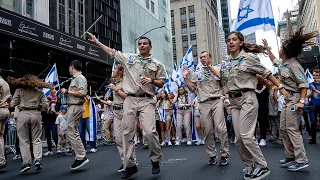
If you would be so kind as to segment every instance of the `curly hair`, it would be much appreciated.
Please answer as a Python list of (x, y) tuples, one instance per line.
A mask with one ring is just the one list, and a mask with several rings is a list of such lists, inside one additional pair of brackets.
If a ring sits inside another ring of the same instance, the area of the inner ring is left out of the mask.
[(46, 83), (42, 80), (40, 79), (36, 76), (31, 74), (27, 74), (21, 78), (16, 79), (18, 78), (9, 77), (7, 78), (7, 82), (11, 85), (16, 87), (17, 88), (50, 88), (51, 90), (52, 86), (51, 85)]
[(267, 54), (267, 52), (268, 48), (264, 47), (265, 46), (249, 43), (244, 42), (245, 39), (243, 34), (241, 32), (235, 31), (233, 31), (229, 33), (228, 36), (232, 35), (230, 34), (235, 34), (243, 44), (240, 48), (246, 52), (250, 52), (255, 54), (264, 53), (262, 54)]
[(301, 27), (301, 28), (294, 33), (295, 34), (290, 35), (290, 38), (284, 41), (283, 42), (282, 44), (283, 52), (288, 59), (295, 57), (293, 58), (295, 58), (301, 54), (301, 51), (304, 47), (309, 46), (315, 45), (315, 44), (312, 39), (318, 36), (318, 32), (316, 31), (304, 34), (303, 33), (303, 28), (305, 27)]

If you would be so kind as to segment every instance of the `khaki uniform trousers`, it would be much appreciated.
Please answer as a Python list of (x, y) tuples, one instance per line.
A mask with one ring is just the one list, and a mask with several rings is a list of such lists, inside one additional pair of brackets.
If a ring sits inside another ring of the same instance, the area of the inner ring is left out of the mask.
[(84, 109), (83, 105), (70, 105), (68, 108), (67, 115), (66, 120), (67, 118), (67, 131), (66, 135), (67, 139), (71, 145), (74, 151), (76, 156), (75, 159), (78, 160), (83, 160), (86, 156), (86, 152), (83, 144), (80, 137), (78, 129), (78, 126), (81, 118), (83, 117)]
[(200, 103), (199, 102), (200, 122), (202, 127), (203, 125), (204, 129), (204, 133), (205, 147), (206, 151), (210, 158), (216, 156), (216, 151), (214, 139), (214, 134), (216, 131), (221, 142), (221, 148), (220, 153), (222, 157), (228, 157), (229, 153), (228, 132), (227, 134), (226, 122), (224, 118), (224, 109), (223, 102), (220, 98), (216, 100), (211, 100)]
[(281, 115), (280, 126), (280, 130), (282, 137), (286, 155), (287, 158), (294, 158), (296, 162), (301, 163), (307, 163), (308, 161), (305, 150), (301, 133), (300, 134), (299, 128), (303, 111), (303, 110), (300, 109), (295, 111), (290, 110), (295, 103), (299, 102), (300, 97), (300, 93), (295, 93), (291, 95), (289, 95), (288, 99), (284, 105), (283, 108)]
[(255, 164), (257, 168), (262, 168), (267, 167), (267, 163), (264, 157), (256, 139), (254, 135), (257, 122), (258, 110), (259, 106), (258, 101), (256, 95), (254, 91), (243, 92), (243, 94), (241, 97), (231, 98), (230, 99), (232, 118), (235, 134), (237, 139), (236, 146), (241, 159), (247, 167), (251, 167)]
[(58, 141), (57, 150), (60, 151), (63, 149), (68, 148), (70, 148), (70, 144), (66, 139), (66, 134), (61, 135), (63, 136), (58, 136)]
[[(41, 112), (36, 110), (23, 110), (18, 113), (17, 129), (17, 134), (19, 138), (19, 142), (20, 146), (21, 154), (23, 160), (23, 164), (30, 164), (32, 160), (30, 149), (30, 144), (32, 144), (32, 148), (34, 157), (34, 161), (41, 161), (42, 157), (42, 143), (41, 139), (42, 131), (42, 119)], [(31, 141), (33, 142), (30, 142), (30, 133), (31, 135)]]
[(111, 130), (110, 130), (112, 122), (112, 119), (106, 119), (105, 124), (105, 130), (106, 140), (110, 142), (111, 141), (113, 141), (113, 136)]
[(191, 119), (190, 115), (191, 111), (189, 109), (187, 110), (178, 109), (177, 112), (177, 122), (176, 137), (177, 141), (181, 141), (182, 139), (182, 125), (183, 123), (186, 132), (187, 140), (190, 141), (191, 139)]
[(4, 139), (3, 135), (4, 137), (4, 132), (7, 120), (8, 120), (10, 113), (8, 109), (6, 108), (0, 108), (0, 165), (2, 165), (6, 163), (5, 156), (5, 152)]
[(145, 97), (135, 97), (129, 96), (124, 100), (123, 111), (124, 112), (122, 125), (123, 135), (123, 152), (124, 160), (123, 164), (125, 169), (136, 165), (134, 146), (134, 138), (136, 131), (138, 119), (141, 121), (142, 127), (145, 132), (144, 137), (148, 143), (149, 148), (150, 152), (149, 156), (153, 162), (159, 162), (162, 158), (158, 134), (156, 130), (155, 111), (155, 106), (156, 102), (153, 98)]

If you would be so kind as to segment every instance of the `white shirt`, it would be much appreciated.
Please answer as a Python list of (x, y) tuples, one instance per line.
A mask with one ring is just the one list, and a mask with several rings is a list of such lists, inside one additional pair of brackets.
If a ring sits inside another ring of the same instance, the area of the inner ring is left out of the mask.
[(280, 95), (280, 91), (278, 89), (277, 93), (278, 101), (278, 111), (282, 111), (284, 100), (284, 96), (282, 95)]
[(55, 124), (60, 125), (60, 131), (63, 135), (67, 132), (67, 128), (66, 115), (60, 114), (59, 114), (56, 119)]

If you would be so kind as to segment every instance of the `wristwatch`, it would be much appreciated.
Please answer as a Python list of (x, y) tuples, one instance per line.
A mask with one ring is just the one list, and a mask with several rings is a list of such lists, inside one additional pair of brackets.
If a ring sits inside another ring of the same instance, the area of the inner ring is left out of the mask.
[(299, 102), (303, 104), (305, 103), (305, 100), (301, 100), (300, 98)]

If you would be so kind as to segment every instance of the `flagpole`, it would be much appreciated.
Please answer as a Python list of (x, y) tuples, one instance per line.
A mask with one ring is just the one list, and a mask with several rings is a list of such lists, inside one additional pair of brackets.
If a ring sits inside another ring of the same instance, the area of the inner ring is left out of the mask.
[(88, 31), (85, 31), (81, 37), (79, 38), (81, 38), (94, 26), (102, 16), (101, 14), (100, 17), (86, 30)]

